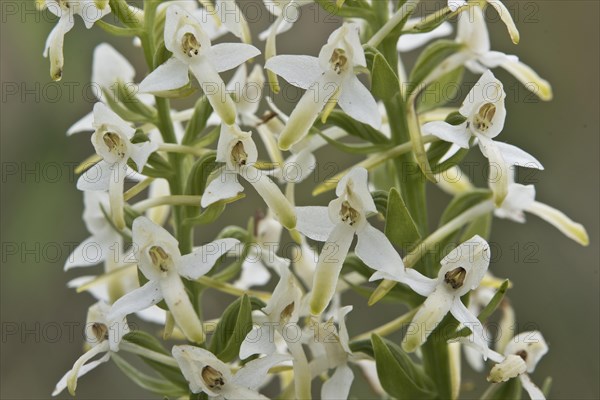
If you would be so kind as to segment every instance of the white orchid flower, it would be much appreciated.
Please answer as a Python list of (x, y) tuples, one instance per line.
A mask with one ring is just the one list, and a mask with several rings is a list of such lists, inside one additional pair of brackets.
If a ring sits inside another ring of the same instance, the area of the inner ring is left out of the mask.
[(234, 286), (246, 290), (253, 286), (261, 286), (266, 284), (271, 278), (270, 268), (278, 272), (282, 268), (287, 268), (289, 265), (289, 260), (277, 256), (277, 252), (283, 227), (269, 212), (266, 216), (260, 216), (255, 219), (255, 232), (254, 234), (255, 242), (250, 245), (250, 249), (246, 257), (243, 261), (241, 275), (238, 280), (234, 282)]
[(490, 258), (490, 250), (489, 245), (482, 237), (475, 236), (457, 247), (441, 260), (441, 268), (436, 279), (425, 278), (421, 285), (411, 287), (419, 294), (428, 297), (414, 317), (405, 336), (402, 345), (403, 349), (408, 352), (414, 351), (426, 341), (429, 335), (449, 312), (461, 323), (473, 332), (470, 338), (481, 350), (485, 359), (487, 359), (489, 351), (482, 324), (467, 308), (462, 302), (460, 298), (472, 290), (478, 287), (488, 269)]
[[(93, 58), (91, 84), (94, 89), (94, 94), (99, 101), (105, 103), (105, 96), (110, 96), (112, 100), (118, 101), (119, 97), (116, 92), (116, 84), (132, 85), (136, 74), (135, 70), (128, 60), (108, 43), (102, 43), (95, 47)], [(69, 136), (76, 133), (85, 132), (94, 130), (93, 123), (93, 111), (79, 120), (68, 129), (67, 134)], [(154, 100), (152, 96), (141, 94), (138, 96), (140, 101), (149, 105), (153, 104)]]
[(199, 343), (204, 342), (204, 334), (202, 325), (187, 294), (181, 278), (195, 280), (204, 275), (212, 268), (217, 260), (240, 242), (235, 239), (223, 239), (212, 242), (195, 250), (192, 254), (182, 255), (179, 250), (177, 240), (165, 229), (155, 224), (145, 217), (139, 217), (134, 221), (132, 229), (134, 246), (139, 269), (148, 280), (146, 284), (122, 297), (114, 303), (109, 315), (110, 319), (117, 319), (132, 313), (148, 308), (164, 299), (176, 323), (187, 338), (191, 341)]
[(394, 278), (410, 285), (413, 279), (419, 280), (420, 274), (413, 270), (406, 270), (401, 258), (385, 235), (369, 224), (367, 217), (377, 212), (374, 202), (368, 189), (368, 174), (366, 169), (357, 167), (353, 169), (341, 179), (336, 188), (337, 199), (332, 200), (327, 207), (312, 206), (306, 207), (296, 207), (298, 220), (296, 229), (309, 238), (317, 241), (326, 242), (320, 255), (314, 276), (310, 304), (311, 312), (316, 315), (323, 312), (335, 294), (339, 275), (355, 234), (358, 238), (355, 253), (370, 267), (377, 271), (373, 279)]
[(558, 229), (566, 236), (584, 246), (589, 245), (589, 238), (586, 229), (582, 224), (575, 222), (562, 212), (550, 206), (535, 200), (536, 191), (534, 185), (525, 185), (513, 182), (515, 181), (512, 172), (509, 176), (508, 193), (502, 204), (494, 210), (494, 214), (496, 217), (508, 219), (521, 223), (525, 223), (525, 212), (533, 214), (543, 219)]
[(41, 5), (59, 18), (57, 24), (48, 36), (43, 54), (44, 57), (50, 57), (50, 75), (53, 80), (58, 81), (62, 79), (64, 64), (63, 48), (64, 42), (64, 36), (73, 28), (75, 21), (75, 15), (80, 15), (85, 24), (86, 28), (90, 29), (94, 23), (110, 13), (111, 9), (107, 0), (45, 0)]
[(377, 104), (371, 93), (358, 79), (355, 73), (355, 68), (366, 67), (366, 61), (363, 49), (360, 42), (358, 26), (354, 24), (345, 24), (331, 34), (326, 45), (322, 48), (318, 57), (294, 55), (281, 55), (270, 58), (266, 63), (265, 68), (280, 76), (291, 84), (307, 90), (291, 114), (287, 123), (279, 138), (279, 145), (282, 150), (287, 150), (306, 135), (320, 113), (325, 107), (329, 107), (328, 102), (337, 102), (348, 115), (357, 120), (377, 128), (381, 125), (381, 117), (378, 112)]
[[(116, 319), (110, 319), (108, 316), (110, 305), (100, 301), (90, 307), (88, 311), (85, 329), (85, 338), (87, 343), (91, 348), (86, 352), (76, 361), (71, 370), (66, 373), (57, 384), (51, 396), (56, 396), (62, 392), (67, 387), (70, 394), (75, 395), (78, 378), (86, 374), (100, 365), (108, 361), (110, 357), (110, 353), (118, 351), (119, 345), (124, 335), (130, 331), (125, 318)], [(94, 361), (90, 361), (101, 353), (105, 353), (102, 357)]]
[(267, 171), (262, 171), (254, 167), (257, 160), (257, 149), (250, 132), (244, 132), (238, 126), (222, 124), (220, 136), (218, 144), (216, 161), (225, 163), (225, 166), (218, 171), (216, 176), (208, 185), (201, 199), (201, 206), (206, 207), (220, 200), (233, 197), (244, 190), (238, 179), (239, 175), (252, 185), (261, 196), (269, 208), (284, 226), (289, 229), (294, 229), (296, 222), (296, 217), (292, 206), (275, 183), (269, 177)]
[[(552, 92), (551, 85), (528, 66), (520, 61), (516, 55), (507, 55), (501, 52), (491, 50), (489, 35), (483, 11), (480, 7), (471, 7), (459, 14), (456, 41), (464, 45), (464, 49), (455, 55), (449, 63), (440, 65), (440, 69), (448, 72), (463, 64), (473, 73), (483, 73), (488, 69), (502, 67), (510, 73), (527, 88), (543, 100), (552, 100)], [(499, 14), (507, 25), (513, 41), (518, 42), (519, 37), (509, 12), (499, 0), (491, 0), (487, 2), (498, 10)]]
[(246, 364), (235, 373), (231, 373), (231, 367), (220, 360), (212, 353), (204, 349), (188, 345), (173, 346), (172, 353), (189, 385), (190, 389), (193, 393), (206, 393), (209, 398), (232, 399), (268, 399), (257, 391), (266, 380), (269, 369), (289, 359), (286, 355), (275, 354), (251, 361)]
[(157, 150), (157, 144), (149, 141), (135, 144), (130, 141), (136, 131), (126, 122), (102, 103), (97, 103), (94, 107), (94, 128), (96, 129), (91, 138), (97, 154), (102, 157), (102, 160), (84, 172), (77, 182), (77, 189), (82, 190), (109, 190), (111, 213), (115, 225), (121, 230), (125, 225), (123, 208), (124, 204), (123, 192), (127, 169), (127, 161), (130, 159), (134, 161), (140, 173), (143, 169), (151, 153)]
[(544, 394), (531, 380), (528, 374), (533, 372), (541, 358), (548, 352), (548, 347), (542, 335), (539, 331), (529, 331), (516, 335), (508, 344), (504, 352), (505, 357), (503, 361), (495, 365), (490, 372), (487, 380), (495, 383), (502, 382), (518, 376), (524, 388), (528, 393), (532, 400), (545, 400)]
[(490, 173), (489, 180), (494, 192), (496, 205), (500, 205), (508, 193), (509, 167), (515, 165), (543, 170), (541, 163), (529, 154), (515, 146), (493, 140), (503, 129), (506, 115), (505, 100), (506, 94), (500, 81), (495, 78), (492, 72), (488, 70), (481, 77), (468, 94), (458, 112), (467, 118), (465, 122), (459, 125), (451, 125), (442, 121), (427, 122), (422, 128), (422, 133), (436, 136), (443, 140), (453, 143), (463, 148), (470, 148), (472, 138), (476, 139), (483, 154), (490, 161)]
[(209, 37), (202, 27), (200, 22), (189, 13), (176, 5), (170, 5), (167, 10), (164, 33), (164, 39), (166, 48), (173, 53), (172, 57), (156, 69), (140, 83), (140, 92), (158, 94), (162, 92), (179, 88), (189, 83), (189, 70), (193, 74), (199, 83), (213, 108), (225, 123), (234, 124), (236, 116), (236, 109), (233, 100), (225, 91), (225, 85), (218, 73), (237, 67), (247, 60), (260, 54), (259, 50), (250, 45), (238, 43), (223, 43), (212, 46)]
[(303, 333), (297, 323), (301, 316), (302, 310), (302, 292), (288, 266), (279, 269), (280, 279), (265, 307), (260, 312), (256, 312), (253, 316), (254, 327), (247, 335), (240, 348), (239, 357), (243, 360), (255, 354), (273, 355), (281, 347), (286, 347), (293, 357), (293, 361), (296, 398), (305, 398), (310, 396), (310, 386), (311, 378), (309, 366), (302, 344)]

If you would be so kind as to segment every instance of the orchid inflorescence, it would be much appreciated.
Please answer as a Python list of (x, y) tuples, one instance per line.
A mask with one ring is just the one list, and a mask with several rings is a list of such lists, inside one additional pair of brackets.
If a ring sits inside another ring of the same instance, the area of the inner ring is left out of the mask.
[[(418, 0), (263, 0), (273, 23), (258, 36), (235, 0), (144, 1), (141, 9), (123, 0), (38, 0), (59, 19), (48, 38), (44, 55), (50, 58), (50, 77), (58, 81), (66, 73), (63, 42), (79, 15), (88, 29), (95, 25), (112, 34), (132, 37), (134, 49), (144, 55), (149, 72), (135, 85), (136, 71), (127, 59), (106, 42), (96, 46), (91, 80), (102, 90), (92, 111), (68, 130), (68, 135), (89, 131), (95, 154), (81, 164), (77, 186), (85, 198), (83, 219), (91, 236), (74, 249), (64, 270), (105, 264), (102, 273), (72, 278), (68, 286), (98, 299), (88, 310), (85, 352), (57, 384), (53, 396), (67, 389), (74, 396), (78, 379), (105, 362), (113, 361), (121, 371), (146, 390), (168, 397), (253, 399), (266, 397), (260, 391), (275, 378), (269, 390), (280, 398), (349, 398), (357, 367), (379, 397), (456, 399), (461, 392), (460, 347), (474, 370), (483, 371), (490, 360), (486, 398), (500, 398), (526, 390), (532, 399), (546, 398), (548, 385), (540, 389), (529, 377), (548, 348), (540, 331), (515, 332), (515, 313), (505, 294), (513, 282), (493, 276), (489, 270), (493, 249), (488, 242), (493, 216), (525, 223), (525, 212), (537, 215), (583, 246), (589, 244), (585, 228), (557, 210), (536, 200), (534, 186), (515, 182), (517, 168), (544, 169), (535, 157), (513, 145), (499, 141), (507, 117), (506, 93), (491, 69), (504, 68), (542, 100), (552, 99), (551, 85), (515, 56), (491, 50), (484, 9), (495, 9), (516, 45), (520, 35), (506, 7), (499, 0), (451, 1), (434, 13), (421, 15)], [(278, 35), (291, 35), (304, 7), (320, 7), (343, 18), (315, 56), (300, 55), (276, 45)], [(325, 148), (365, 156), (349, 168), (316, 184), (314, 196), (336, 189), (328, 205), (296, 205), (296, 186), (303, 190)], [(354, 306), (345, 304), (350, 290), (359, 293), (371, 307), (384, 298), (404, 310), (380, 327), (367, 326), (351, 338), (347, 324)], [(199, 247), (194, 244), (194, 227), (214, 224), (228, 208), (246, 207), (245, 182), (264, 200), (263, 210), (223, 230)], [(453, 196), (436, 230), (428, 230), (425, 186), (436, 185)], [(477, 188), (460, 169), (460, 161), (476, 146), (486, 159), (489, 188)], [(465, 69), (479, 76), (458, 108), (448, 105), (445, 86), (462, 83)], [(215, 320), (204, 320), (204, 299), (216, 291), (234, 297)], [(276, 105), (281, 96), (281, 79), (305, 91), (288, 116)], [(131, 317), (160, 325), (160, 337), (132, 328)], [(139, 356), (154, 370), (152, 376), (126, 361), (123, 352)], [(192, 109), (174, 110), (170, 98), (195, 98)], [(412, 69), (405, 69), (405, 53), (425, 46)], [(486, 322), (498, 310), (502, 330), (492, 336)], [(264, 41), (264, 53), (252, 44), (252, 33)], [(285, 236), (293, 243), (292, 252), (281, 254)], [(399, 345), (384, 336), (404, 331)], [(221, 73), (235, 69), (232, 79), (226, 84)], [(453, 31), (452, 21), (457, 21), (456, 39), (445, 39)]]

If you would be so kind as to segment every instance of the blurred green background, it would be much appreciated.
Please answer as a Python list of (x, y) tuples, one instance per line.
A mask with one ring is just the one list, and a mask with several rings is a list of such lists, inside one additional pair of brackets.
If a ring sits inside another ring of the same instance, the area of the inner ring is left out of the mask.
[[(107, 40), (128, 56), (138, 68), (138, 82), (145, 74), (140, 50), (132, 47), (130, 39), (110, 37), (98, 29), (86, 30), (79, 19), (65, 41), (66, 68), (63, 83), (50, 82), (48, 62), (41, 55), (46, 37), (55, 23), (46, 13), (36, 13), (33, 1), (2, 1), (1, 62), (2, 101), (1, 114), (2, 215), (1, 220), (1, 318), (2, 324), (0, 397), (10, 399), (47, 399), (56, 382), (81, 353), (80, 330), (92, 297), (65, 289), (65, 283), (79, 272), (62, 273), (62, 267), (72, 245), (88, 237), (81, 219), (82, 202), (72, 174), (73, 166), (93, 152), (87, 134), (67, 139), (64, 132), (76, 120), (91, 110), (93, 99), (89, 87), (92, 53), (96, 44)], [(587, 227), (591, 245), (584, 249), (532, 215), (525, 225), (495, 219), (492, 239), (501, 251), (490, 269), (498, 276), (511, 278), (515, 287), (508, 293), (517, 312), (518, 330), (541, 329), (551, 348), (532, 377), (539, 385), (547, 375), (554, 378), (551, 398), (574, 399), (599, 399), (599, 277), (598, 273), (599, 203), (598, 173), (599, 169), (599, 1), (507, 1), (523, 38), (517, 47), (511, 43), (504, 27), (490, 11), (493, 49), (516, 54), (552, 83), (555, 97), (551, 103), (532, 101), (526, 90), (504, 71), (494, 71), (508, 89), (508, 118), (501, 138), (533, 153), (547, 169), (526, 177), (528, 183), (536, 183), (537, 199), (556, 207)], [(80, 381), (77, 394), (82, 398), (146, 398), (150, 397), (126, 379), (115, 366), (108, 363)], [(326, 15), (321, 12), (316, 26), (314, 14), (306, 11), (292, 31), (279, 37), (278, 47), (293, 53), (315, 54), (336, 24), (322, 22)], [(356, 309), (350, 322), (350, 336), (358, 333), (367, 317), (375, 327), (398, 313), (392, 306), (382, 306), (376, 314), (368, 311), (363, 298), (351, 297)], [(247, 203), (230, 208), (224, 223), (246, 224), (247, 204), (261, 205), (249, 189)], [(432, 220), (440, 214), (449, 197), (433, 187), (429, 191)], [(474, 391), (462, 394), (468, 399), (485, 389), (484, 377), (471, 373), (465, 365), (465, 381), (474, 384)], [(326, 158), (348, 166), (353, 159), (337, 150), (327, 150)], [(299, 192), (299, 204), (308, 204), (310, 183)], [(216, 297), (207, 297), (207, 310), (221, 310)], [(252, 25), (253, 33), (259, 32), (269, 24), (264, 18)], [(355, 391), (368, 397), (368, 390), (357, 380)], [(201, 240), (209, 240), (214, 232), (201, 231)], [(409, 66), (415, 59), (411, 53), (406, 59)], [(425, 2), (433, 11), (435, 2)], [(325, 203), (325, 197), (311, 201)]]

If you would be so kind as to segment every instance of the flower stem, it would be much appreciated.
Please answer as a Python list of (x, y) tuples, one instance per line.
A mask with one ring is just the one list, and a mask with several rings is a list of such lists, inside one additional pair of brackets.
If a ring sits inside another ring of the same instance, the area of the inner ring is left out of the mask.
[(406, 18), (414, 12), (416, 6), (420, 0), (407, 0), (404, 4), (371, 38), (366, 44), (376, 47), (383, 41), (394, 28)]

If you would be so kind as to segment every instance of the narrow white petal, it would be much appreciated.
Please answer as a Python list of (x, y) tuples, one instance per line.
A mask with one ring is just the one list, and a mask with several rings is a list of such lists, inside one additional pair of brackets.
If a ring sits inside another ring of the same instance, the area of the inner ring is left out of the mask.
[(44, 57), (50, 57), (50, 73), (53, 80), (57, 81), (61, 79), (62, 77), (64, 62), (63, 47), (65, 34), (73, 28), (74, 21), (71, 15), (65, 15), (60, 17), (60, 18), (48, 37), (44, 52)]
[(189, 67), (185, 64), (174, 57), (172, 57), (149, 74), (139, 85), (139, 91), (142, 93), (158, 93), (181, 88), (189, 83)]
[(130, 292), (119, 299), (113, 304), (107, 318), (112, 321), (117, 321), (130, 314), (150, 307), (160, 302), (163, 298), (158, 282), (154, 281), (150, 281), (141, 287)]
[(94, 118), (93, 113), (90, 112), (83, 117), (71, 126), (67, 131), (67, 137), (76, 133), (87, 132), (94, 131), (93, 122)]
[(106, 256), (104, 247), (98, 242), (97, 238), (92, 236), (81, 242), (69, 256), (64, 266), (64, 270), (66, 271), (72, 268), (79, 267), (89, 267), (97, 265), (104, 260)]
[(321, 398), (324, 400), (336, 400), (347, 399), (354, 379), (354, 375), (348, 364), (343, 364), (337, 367), (332, 376), (323, 384), (321, 392)]
[(528, 374), (520, 374), (519, 378), (521, 381), (523, 387), (528, 393), (531, 400), (545, 400), (545, 396), (538, 386), (533, 383), (530, 378)]
[(506, 63), (514, 62), (518, 62), (518, 57), (512, 55), (508, 55), (504, 53), (497, 51), (489, 51), (477, 58), (477, 62), (486, 67), (492, 69), (502, 65)]
[(248, 44), (238, 43), (221, 43), (212, 46), (210, 50), (211, 52), (210, 57), (216, 71), (220, 73), (237, 67), (246, 61), (261, 54), (260, 50), (253, 46)]
[(376, 229), (367, 222), (357, 232), (358, 241), (355, 250), (356, 255), (368, 266), (374, 270), (384, 272), (389, 276), (394, 277), (401, 281), (404, 276), (405, 269), (403, 261), (388, 239), (383, 233)]
[(483, 327), (483, 326), (476, 316), (471, 313), (464, 305), (458, 297), (454, 299), (450, 312), (463, 325), (468, 328), (473, 332), (471, 336), (469, 336), (469, 340), (473, 340), (478, 348), (481, 348), (483, 359), (487, 360), (489, 351), (488, 344)]
[(306, 207), (296, 207), (295, 210), (297, 217), (297, 222), (296, 229), (301, 233), (311, 239), (322, 242), (325, 242), (335, 227), (335, 224), (331, 222), (327, 207), (315, 206), (308, 206)]
[(250, 361), (234, 375), (233, 383), (238, 386), (253, 390), (257, 390), (266, 379), (269, 369), (283, 362), (291, 359), (291, 356), (280, 354), (274, 354), (272, 355)]
[(368, 171), (362, 167), (354, 167), (345, 175), (340, 180), (336, 188), (336, 194), (339, 198), (346, 194), (353, 200), (359, 203), (363, 211), (367, 214), (377, 212), (375, 204), (369, 189), (368, 180)]
[(185, 255), (180, 258), (177, 263), (177, 270), (180, 275), (191, 280), (195, 280), (209, 272), (219, 258), (241, 242), (238, 241), (240, 240), (229, 238), (216, 240), (195, 250), (190, 254)]
[[(110, 349), (107, 341), (104, 342), (93, 347), (85, 353), (78, 359), (76, 361), (72, 369), (68, 374), (66, 382), (70, 394), (74, 396), (77, 385), (77, 381), (80, 375), (81, 368), (90, 360), (102, 352), (106, 352)], [(103, 358), (99, 359), (97, 363), (93, 364), (92, 363), (92, 367), (85, 370), (84, 373), (86, 373), (93, 369), (102, 363), (108, 360), (107, 354)]]
[(99, 85), (99, 87), (110, 92), (114, 89), (112, 85), (116, 82), (120, 81), (124, 83), (132, 83), (135, 76), (135, 70), (128, 60), (108, 43), (101, 43), (94, 49), (92, 72), (92, 83)]
[(468, 149), (469, 147), (469, 142), (472, 136), (466, 127), (466, 123), (459, 125), (452, 125), (442, 121), (434, 121), (425, 124), (422, 126), (421, 131), (423, 135), (433, 135), (447, 142), (453, 143), (463, 148)]
[(529, 90), (543, 100), (548, 101), (552, 99), (553, 97), (552, 87), (548, 81), (542, 78), (529, 66), (519, 61), (510, 60), (500, 66), (510, 73), (517, 79)]
[(264, 67), (273, 72), (284, 79), (289, 83), (295, 86), (303, 89), (307, 89), (313, 84), (318, 81), (322, 73), (319, 64), (318, 58), (310, 56), (300, 55), (280, 55), (268, 59)]
[(584, 246), (589, 245), (589, 237), (585, 228), (583, 225), (572, 220), (564, 213), (546, 204), (535, 201), (525, 210), (532, 213), (543, 219), (558, 229), (569, 238)]
[[(99, 359), (85, 364), (80, 367), (77, 372), (76, 378), (78, 379), (94, 369), (99, 366), (99, 365), (108, 361), (110, 357), (110, 354), (106, 354)], [(53, 392), (52, 391), (52, 396), (56, 396), (60, 394), (67, 386), (67, 381), (72, 371), (73, 370), (68, 370), (65, 374), (57, 384)]]
[(356, 76), (353, 74), (344, 80), (340, 95), (338, 101), (339, 106), (351, 117), (359, 121), (369, 125), (376, 129), (380, 128), (382, 123), (378, 105), (370, 91), (364, 86)]
[(201, 206), (205, 208), (214, 203), (220, 200), (235, 197), (236, 195), (244, 190), (243, 186), (238, 182), (237, 173), (223, 169), (207, 186), (201, 200)]
[(77, 182), (77, 189), (83, 191), (107, 191), (109, 187), (111, 180), (113, 164), (110, 164), (103, 160), (88, 168), (80, 177)]
[(541, 163), (534, 157), (532, 155), (517, 147), (506, 143), (495, 141), (494, 143), (499, 150), (504, 160), (508, 165), (512, 165), (521, 167), (532, 168), (542, 170), (544, 169)]
[(520, 35), (518, 30), (512, 17), (510, 12), (506, 6), (499, 0), (486, 0), (488, 4), (495, 8), (500, 17), (502, 21), (506, 26), (508, 30), (510, 37), (514, 44), (518, 44), (520, 40)]
[(310, 302), (310, 306), (312, 314), (318, 315), (322, 313), (328, 305), (335, 293), (336, 288), (340, 272), (354, 236), (355, 230), (343, 222), (336, 225), (324, 246), (319, 257), (313, 281), (313, 288)]
[(237, 112), (236, 107), (234, 102), (230, 95), (226, 92), (226, 86), (211, 60), (204, 55), (189, 66), (193, 73), (214, 110), (226, 125), (232, 125), (236, 122)]

